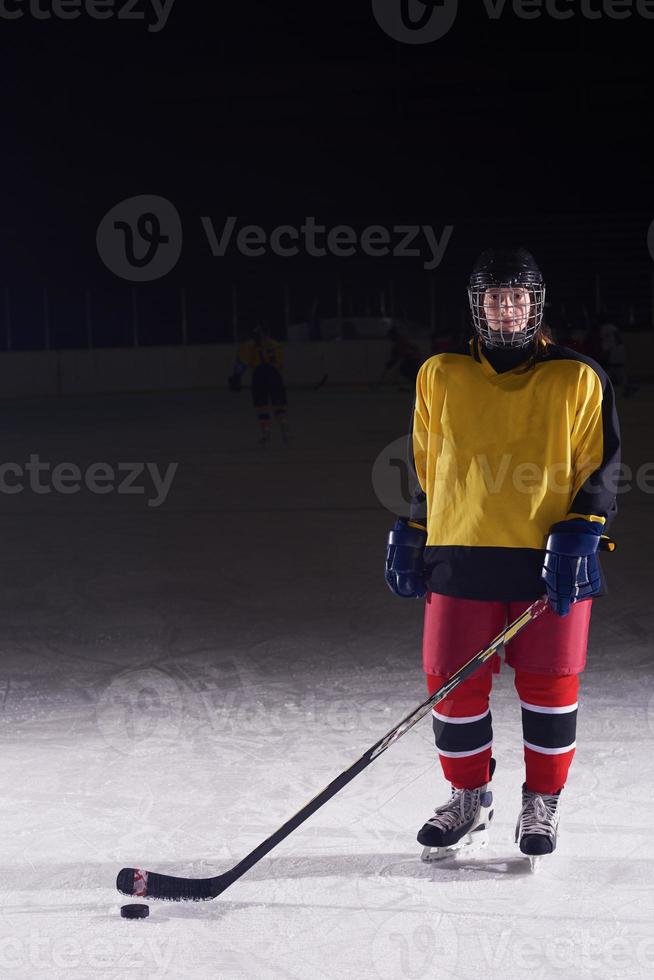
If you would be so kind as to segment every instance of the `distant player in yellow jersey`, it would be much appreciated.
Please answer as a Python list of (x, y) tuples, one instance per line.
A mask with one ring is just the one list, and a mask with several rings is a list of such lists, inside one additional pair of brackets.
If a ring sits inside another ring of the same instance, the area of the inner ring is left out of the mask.
[(260, 428), (260, 443), (263, 447), (269, 442), (271, 433), (271, 409), (279, 425), (283, 441), (287, 443), (290, 437), (286, 420), (287, 394), (282, 375), (283, 357), (281, 345), (265, 333), (260, 324), (253, 330), (251, 339), (240, 346), (232, 374), (229, 380), (229, 385), (232, 390), (240, 390), (242, 376), (249, 368), (252, 373), (251, 387), (253, 403), (256, 410)]
[[(399, 518), (389, 536), (385, 580), (395, 595), (425, 599), (423, 665), (430, 694), (544, 592), (550, 603), (542, 617), (508, 644), (504, 660), (515, 672), (515, 685), (521, 704), (525, 773), (515, 841), (533, 863), (556, 848), (560, 796), (575, 752), (579, 678), (585, 666), (592, 597), (606, 591), (596, 553), (615, 512), (620, 453), (620, 437), (612, 385), (604, 370), (588, 356), (555, 344), (543, 326), (545, 283), (533, 256), (523, 248), (483, 252), (472, 271), (468, 291), (474, 334), (461, 350), (436, 354), (423, 363), (417, 377), (409, 455), (417, 481), (409, 516)], [(490, 787), (494, 766), (489, 698), (493, 674), (501, 669), (498, 654), (433, 708), (434, 735), (442, 771), (452, 788), (450, 800), (439, 808), (418, 833), (425, 861), (454, 849), (484, 841), (494, 808)]]

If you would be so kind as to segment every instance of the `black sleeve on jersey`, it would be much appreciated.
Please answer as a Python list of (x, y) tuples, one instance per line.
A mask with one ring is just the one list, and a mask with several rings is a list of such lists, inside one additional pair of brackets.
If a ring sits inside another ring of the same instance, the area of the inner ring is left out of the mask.
[(409, 432), (407, 443), (407, 462), (409, 478), (409, 490), (410, 494), (409, 507), (409, 520), (427, 527), (427, 501), (426, 494), (420, 485), (416, 471), (413, 447), (413, 424), (415, 409), (415, 395), (410, 417)]
[(620, 432), (613, 386), (607, 374), (592, 358), (567, 348), (558, 347), (552, 352), (554, 357), (575, 359), (588, 364), (599, 377), (603, 393), (602, 406), (603, 456), (601, 464), (588, 478), (575, 496), (570, 508), (570, 513), (589, 514), (606, 517), (605, 529), (609, 528), (617, 512), (617, 489), (620, 476), (621, 446)]
[(617, 491), (620, 474), (621, 451), (619, 425), (616, 408), (614, 391), (610, 380), (605, 376), (603, 387), (602, 416), (603, 440), (603, 458), (601, 466), (589, 477), (575, 497), (570, 510), (576, 513), (590, 513), (606, 517), (605, 529), (609, 528), (617, 512)]

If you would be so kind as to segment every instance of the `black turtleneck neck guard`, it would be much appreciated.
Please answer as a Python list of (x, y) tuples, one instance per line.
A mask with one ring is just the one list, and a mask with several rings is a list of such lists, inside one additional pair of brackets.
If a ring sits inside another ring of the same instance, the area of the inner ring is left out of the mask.
[(482, 350), (484, 355), (497, 373), (503, 373), (513, 369), (525, 362), (533, 355), (534, 349), (533, 344), (529, 344), (523, 348), (513, 348), (509, 347), (505, 348), (491, 347), (482, 344)]

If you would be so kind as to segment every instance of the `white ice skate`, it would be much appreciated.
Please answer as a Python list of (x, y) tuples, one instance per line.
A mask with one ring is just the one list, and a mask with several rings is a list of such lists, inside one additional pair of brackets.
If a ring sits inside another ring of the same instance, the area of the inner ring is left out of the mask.
[[(450, 801), (435, 809), (435, 814), (423, 825), (416, 838), (423, 846), (421, 860), (426, 861), (440, 860), (462, 849), (473, 850), (486, 846), (488, 842), (488, 826), (493, 816), (492, 801), (492, 793), (488, 788), (490, 782), (473, 789), (457, 789), (452, 785)], [(495, 766), (495, 760), (491, 758), (490, 773), (491, 780)]]
[(522, 792), (522, 806), (516, 826), (515, 841), (519, 843), (520, 851), (529, 857), (531, 872), (537, 871), (543, 855), (552, 853), (556, 849), (559, 818), (558, 806), (561, 790), (554, 794), (538, 793), (531, 791), (523, 783)]

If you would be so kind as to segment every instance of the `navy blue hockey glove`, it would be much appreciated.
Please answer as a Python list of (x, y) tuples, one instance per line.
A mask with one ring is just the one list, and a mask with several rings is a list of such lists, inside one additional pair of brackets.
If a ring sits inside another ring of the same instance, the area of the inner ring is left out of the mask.
[(550, 606), (560, 616), (567, 616), (572, 603), (596, 594), (600, 587), (601, 580), (597, 552), (603, 530), (602, 523), (576, 518), (554, 524), (550, 530), (547, 542), (542, 576), (545, 582)]
[(425, 583), (423, 554), (427, 539), (427, 533), (419, 528), (409, 526), (407, 520), (400, 518), (396, 522), (388, 537), (385, 571), (385, 580), (392, 592), (400, 597), (413, 598), (423, 598), (427, 590)]

